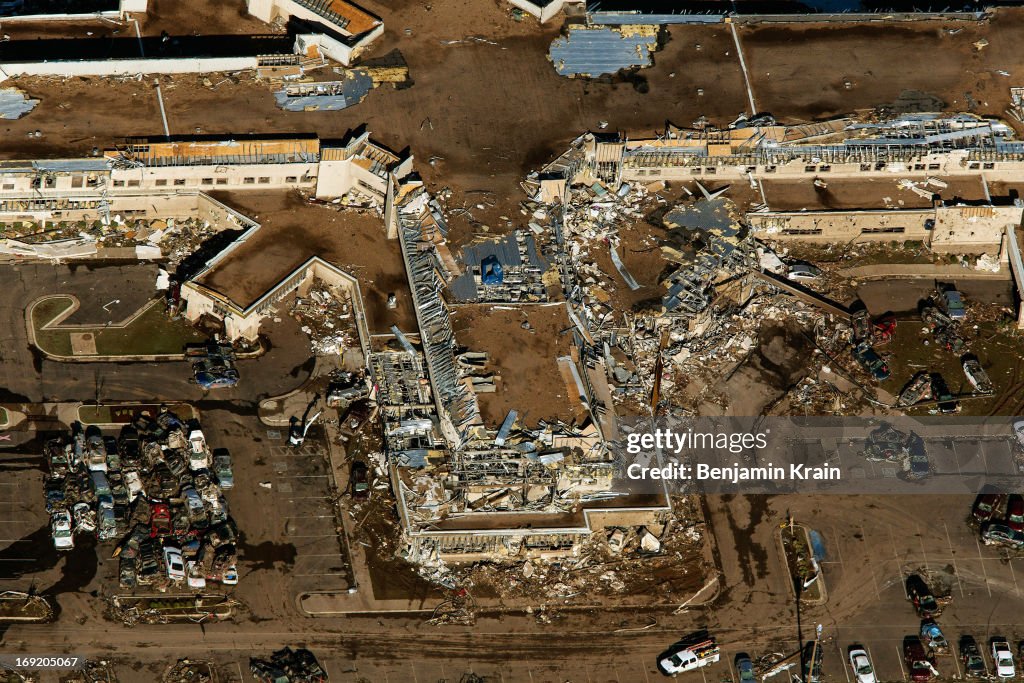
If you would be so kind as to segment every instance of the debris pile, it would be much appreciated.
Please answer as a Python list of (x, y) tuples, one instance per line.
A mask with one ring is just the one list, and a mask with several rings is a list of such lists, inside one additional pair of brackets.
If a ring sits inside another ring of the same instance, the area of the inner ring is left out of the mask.
[(49, 440), (44, 447), (49, 467), (45, 488), (55, 546), (60, 550), (74, 548), (75, 534), (95, 534), (101, 543), (121, 538), (113, 553), (119, 559), (119, 584), (127, 590), (146, 585), (162, 592), (186, 584), (191, 590), (204, 588), (208, 579), (230, 585), (237, 583), (235, 540), (238, 532), (221, 491), (234, 485), (230, 457), (224, 448), (211, 453), (197, 421), (184, 422), (163, 406), (155, 417), (142, 411), (121, 429), (119, 436), (104, 435), (98, 427), (73, 423), (71, 434)]
[(902, 432), (889, 423), (882, 423), (879, 427), (870, 433), (862, 453), (868, 461), (896, 463), (900, 466), (899, 477), (909, 480), (923, 479), (931, 474), (931, 466), (927, 456), (924, 440), (914, 432)]
[(291, 313), (300, 322), (302, 331), (310, 337), (311, 348), (314, 356), (340, 355), (348, 348), (358, 346), (353, 307), (351, 299), (347, 293), (316, 278), (305, 295), (297, 297)]
[(215, 683), (216, 679), (213, 664), (208, 661), (186, 659), (182, 659), (170, 666), (163, 676), (162, 683)]
[(306, 648), (294, 649), (287, 647), (273, 653), (269, 659), (250, 659), (250, 670), (254, 678), (263, 683), (327, 683), (328, 678), (326, 673), (314, 655)]

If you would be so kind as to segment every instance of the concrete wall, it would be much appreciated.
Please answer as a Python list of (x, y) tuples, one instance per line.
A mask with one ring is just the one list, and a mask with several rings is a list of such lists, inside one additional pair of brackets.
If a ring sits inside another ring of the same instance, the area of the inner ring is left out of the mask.
[(1007, 226), (1020, 226), (1023, 209), (1015, 207), (965, 207), (951, 206), (924, 209), (837, 211), (763, 212), (747, 213), (746, 219), (756, 235), (762, 238), (823, 243), (845, 243), (899, 241), (920, 241), (938, 253), (999, 255), (1003, 245), (1003, 237)]
[(147, 167), (124, 169), (115, 169), (110, 172), (111, 192), (147, 190), (158, 191), (177, 190), (256, 190), (309, 189), (316, 187), (319, 164), (313, 162), (280, 164), (247, 164)]
[(137, 59), (78, 61), (61, 61), (0, 64), (0, 81), (17, 76), (113, 76), (145, 74), (209, 73), (255, 69), (257, 65), (256, 55), (226, 58)]
[(120, 0), (120, 11), (122, 14), (127, 13), (145, 13), (148, 8), (148, 0)]
[(543, 7), (528, 0), (509, 0), (510, 4), (538, 18), (542, 24), (556, 16), (568, 4), (583, 4), (582, 0), (554, 0), (547, 5)]
[(339, 197), (354, 189), (364, 194), (375, 197), (384, 205), (387, 188), (387, 179), (379, 177), (359, 165), (355, 159), (320, 161), (319, 177), (316, 188), (316, 197), (322, 199)]

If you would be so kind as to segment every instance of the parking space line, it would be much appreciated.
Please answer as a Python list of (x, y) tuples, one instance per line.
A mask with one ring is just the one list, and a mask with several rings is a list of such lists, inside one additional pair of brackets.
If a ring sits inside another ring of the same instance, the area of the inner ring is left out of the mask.
[(336, 538), (338, 534), (314, 535), (301, 535), (285, 534), (289, 538)]
[(921, 535), (920, 527), (916, 526), (918, 536), (922, 551), (922, 556), (924, 560), (924, 565), (926, 571), (928, 568), (928, 561), (922, 534)]
[(1013, 567), (1013, 563), (1012, 559), (1007, 560), (1007, 565), (1010, 569), (1011, 577), (1013, 580), (1016, 594), (1020, 596), (1020, 589), (1017, 582), (1015, 577), (1015, 573)]
[(959, 589), (961, 593), (962, 599), (965, 595), (965, 594), (960, 577), (960, 572), (956, 562), (954, 552), (948, 527), (944, 521), (943, 523), (944, 529), (951, 555), (953, 555), (952, 562), (954, 569), (954, 574), (957, 580)]
[[(641, 670), (643, 671), (645, 679), (645, 683), (650, 683), (650, 680), (647, 671), (646, 666), (642, 664), (641, 666)], [(531, 676), (531, 683), (532, 683), (532, 674)]]
[[(989, 666), (985, 647), (979, 647), (979, 652), (985, 666), (986, 676), (989, 670)], [(986, 636), (988, 635), (986, 631)]]
[(839, 535), (836, 531), (835, 527), (832, 527), (832, 533), (835, 540), (835, 544), (837, 556), (838, 556), (840, 565), (845, 569), (845, 565), (842, 554), (841, 549), (841, 543)]
[(873, 655), (868, 645), (864, 644), (863, 646), (868, 655), (869, 662), (875, 674), (876, 680), (878, 679), (878, 675), (877, 666)]
[(950, 644), (951, 655), (952, 655), (951, 659), (953, 660), (957, 673), (957, 679), (963, 678), (960, 669), (957, 654), (958, 653), (952, 652), (953, 648), (952, 644)]
[(861, 538), (864, 544), (865, 562), (869, 568), (869, 572), (871, 575), (877, 599), (881, 600), (880, 588), (871, 563), (871, 558), (867, 551), (868, 544), (866, 538), (866, 531), (862, 525), (859, 525), (861, 536)]
[[(849, 657), (843, 657), (844, 663), (843, 667), (844, 675), (846, 679), (847, 683), (850, 683), (850, 678), (848, 668), (852, 669), (852, 664)], [(836, 646), (839, 651), (840, 656), (842, 657), (842, 650), (840, 645), (836, 641)]]
[(896, 646), (898, 656), (898, 660), (901, 670), (902, 679), (905, 681), (907, 680), (907, 674), (903, 662), (903, 653), (900, 646)]
[(975, 538), (976, 544), (978, 551), (981, 567), (982, 567), (985, 584), (989, 597), (991, 597), (992, 593), (988, 578), (987, 573), (984, 562), (985, 559), (982, 554), (981, 546), (980, 542), (976, 536)]

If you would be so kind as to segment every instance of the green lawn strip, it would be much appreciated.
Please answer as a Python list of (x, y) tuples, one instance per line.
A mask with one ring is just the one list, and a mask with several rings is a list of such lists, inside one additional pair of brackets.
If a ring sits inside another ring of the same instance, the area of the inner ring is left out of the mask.
[(37, 345), (46, 352), (55, 355), (71, 355), (71, 343), (67, 330), (57, 329), (41, 329), (73, 306), (73, 300), (63, 296), (56, 296), (39, 302), (32, 310), (32, 325), (35, 333)]
[(186, 344), (206, 341), (205, 336), (183, 320), (171, 320), (166, 316), (160, 303), (154, 303), (125, 328), (96, 328), (96, 346), (98, 355), (163, 355), (182, 354)]
[(143, 312), (125, 327), (86, 326), (66, 327), (60, 326), (50, 329), (41, 329), (73, 305), (71, 300), (63, 297), (55, 297), (41, 301), (32, 311), (32, 322), (38, 346), (50, 355), (73, 356), (70, 333), (94, 333), (97, 355), (104, 356), (171, 355), (182, 354), (186, 344), (204, 342), (208, 338), (183, 320), (172, 320), (167, 317), (160, 302), (149, 303)]
[(107, 424), (111, 423), (111, 411), (109, 407), (105, 406), (95, 406), (81, 405), (78, 412), (80, 422), (87, 424)]

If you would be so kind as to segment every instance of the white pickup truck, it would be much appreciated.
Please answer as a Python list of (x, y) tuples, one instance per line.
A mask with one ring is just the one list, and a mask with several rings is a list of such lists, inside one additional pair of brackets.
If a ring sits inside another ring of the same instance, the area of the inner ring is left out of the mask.
[(681, 673), (692, 671), (719, 661), (720, 651), (713, 638), (694, 642), (678, 642), (670, 647), (658, 657), (657, 665), (662, 674), (669, 676), (674, 676)]

